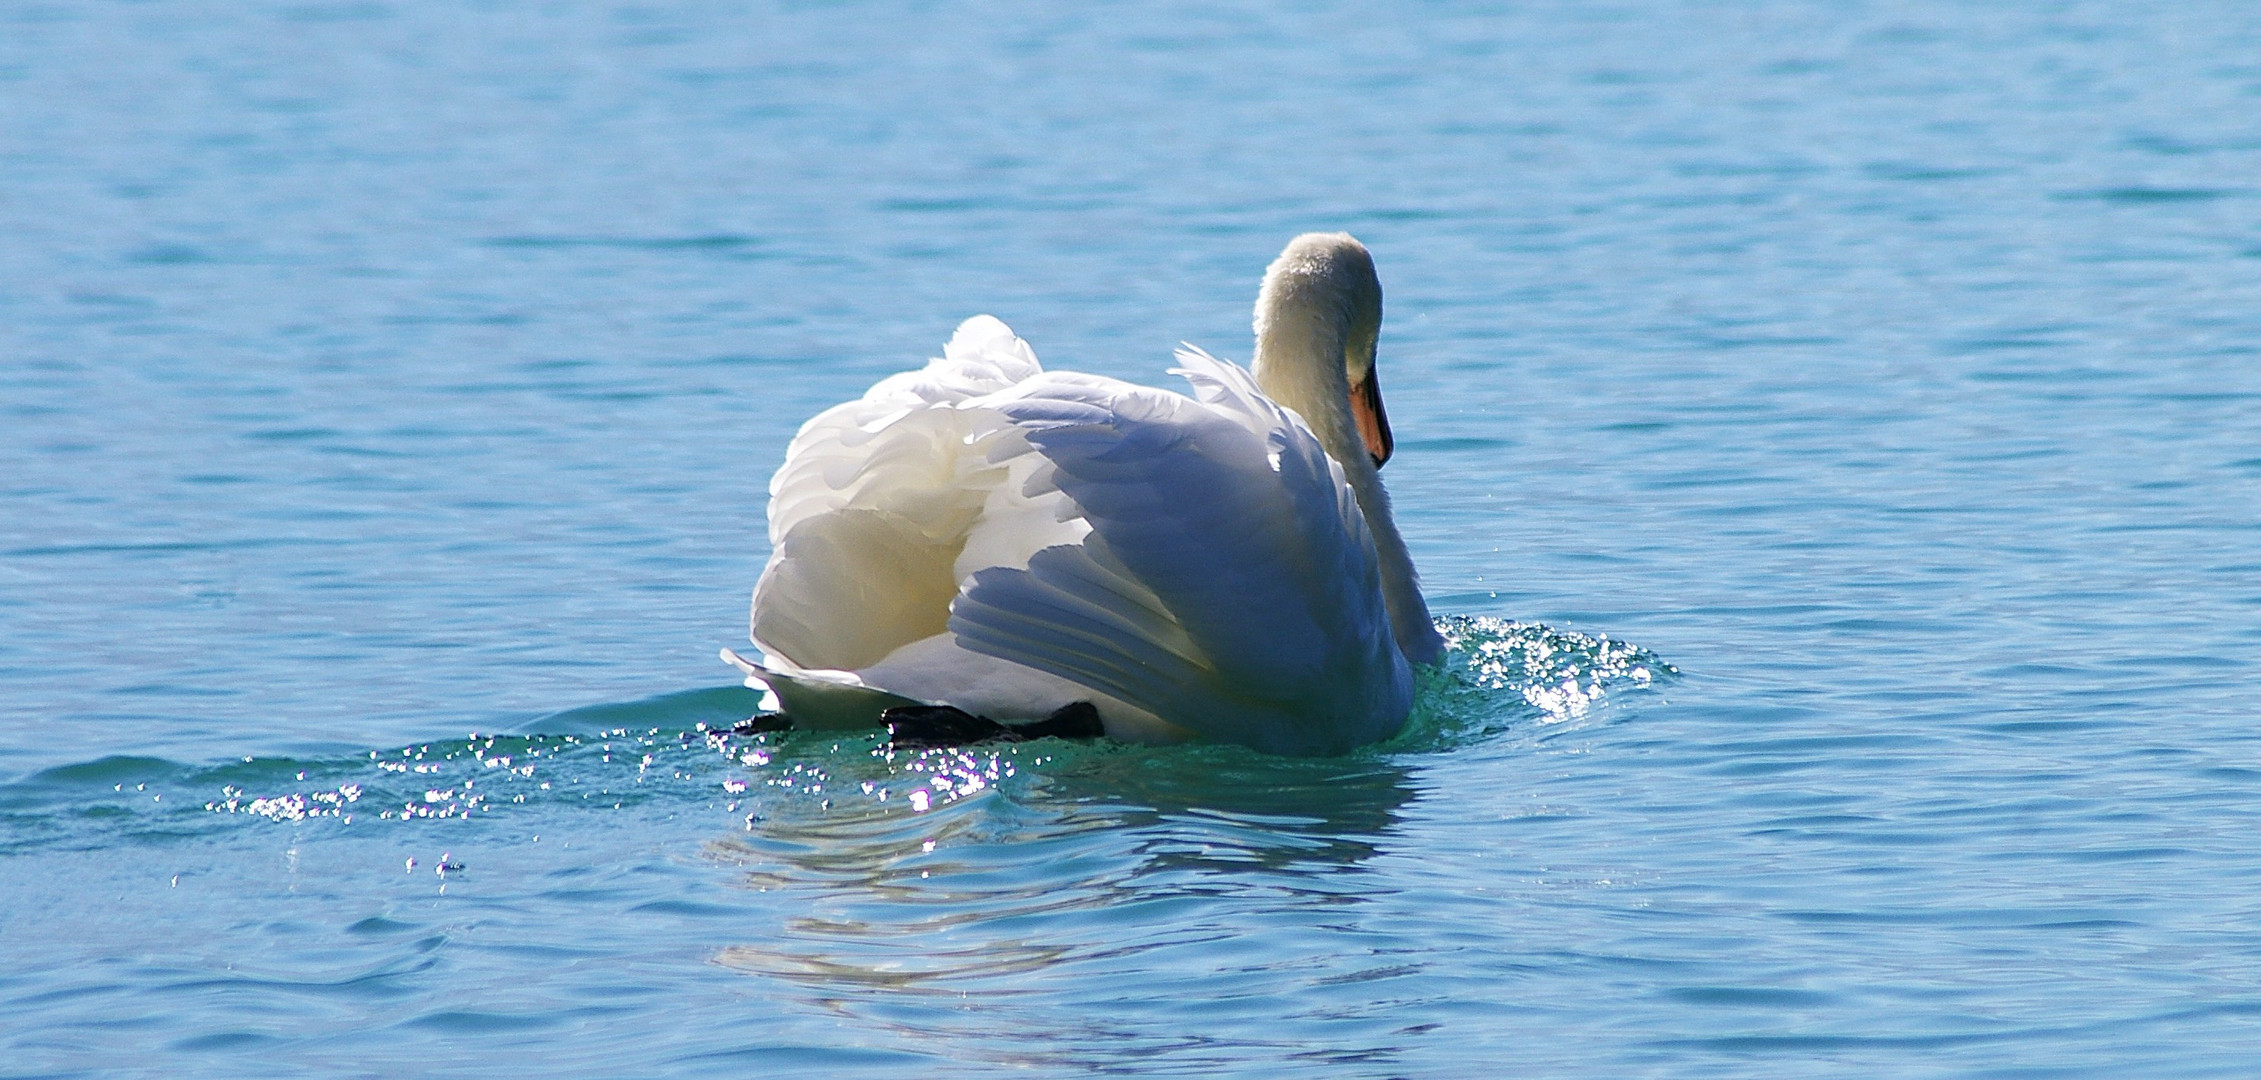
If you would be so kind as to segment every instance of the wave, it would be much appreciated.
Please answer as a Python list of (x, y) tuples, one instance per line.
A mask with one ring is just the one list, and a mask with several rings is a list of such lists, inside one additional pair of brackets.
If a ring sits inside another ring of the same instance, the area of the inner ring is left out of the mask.
[(1230, 746), (1143, 747), (1055, 740), (910, 751), (889, 747), (883, 733), (737, 732), (735, 726), (755, 710), (759, 695), (739, 687), (704, 688), (568, 710), (531, 720), (518, 731), (430, 741), (329, 759), (255, 758), (209, 765), (123, 754), (52, 768), (0, 787), (0, 852), (178, 842), (204, 833), (223, 819), (305, 823), (337, 827), (470, 821), (528, 809), (711, 806), (751, 824), (765, 816), (838, 814), (849, 802), (873, 813), (924, 814), (966, 800), (1000, 795), (1066, 805), (1101, 803), (1160, 812), (1214, 812), (1273, 822), (1307, 820), (1329, 836), (1378, 830), (1405, 800), (1404, 772), (1426, 755), (1446, 753), (1522, 728), (1547, 729), (1598, 716), (1611, 697), (1640, 692), (1678, 674), (1671, 665), (1628, 643), (1493, 618), (1449, 617), (1438, 621), (1449, 645), (1446, 665), (1424, 675), (1414, 713), (1403, 731), (1385, 743), (1333, 760), (1277, 758)]

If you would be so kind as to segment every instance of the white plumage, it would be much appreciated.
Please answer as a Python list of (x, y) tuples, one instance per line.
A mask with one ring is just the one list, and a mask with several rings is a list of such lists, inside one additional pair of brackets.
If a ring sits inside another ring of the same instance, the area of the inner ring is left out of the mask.
[[(1377, 477), (1389, 440), (1371, 378), (1381, 296), (1365, 249), (1347, 236), (1311, 234), (1294, 241), (1267, 275), (1258, 310), (1257, 375), (1188, 346), (1176, 355), (1193, 397), (1074, 372), (1043, 372), (1032, 350), (995, 317), (967, 319), (937, 359), (812, 418), (794, 439), (770, 488), (771, 557), (753, 594), (752, 640), (764, 656), (758, 664), (724, 651), (797, 722), (817, 727), (870, 726), (887, 706), (942, 703), (1005, 723), (1039, 719), (1075, 701), (1094, 704), (1109, 737), (1139, 742), (1230, 741), (1277, 753), (1333, 753), (1393, 733), (1411, 708), (1411, 663), (1433, 663), (1441, 652)], [(1359, 387), (1371, 401), (1381, 446), (1360, 446)]]

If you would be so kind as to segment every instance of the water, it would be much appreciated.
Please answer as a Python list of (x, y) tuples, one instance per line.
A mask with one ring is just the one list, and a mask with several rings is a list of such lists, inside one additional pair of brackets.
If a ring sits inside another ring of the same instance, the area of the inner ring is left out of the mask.
[[(0, 1074), (697, 1075), (777, 1069), (907, 1077), (950, 1067), (1257, 1075), (2246, 1075), (2261, 1052), (2261, 752), (2253, 693), (2261, 636), (2261, 19), (2241, 4), (1528, 5), (1513, 9), (342, 3), (140, 4), (55, 0), (0, 11), (0, 1019)], [(1062, 744), (889, 755), (868, 739), (720, 733), (751, 706), (713, 652), (742, 638), (769, 473), (801, 418), (928, 354), (971, 312), (1003, 316), (1053, 365), (1157, 382), (1180, 338), (1243, 358), (1255, 276), (1287, 236), (1347, 227), (1375, 249), (1389, 298), (1382, 359), (1401, 453), (1386, 472), (1430, 597), (1462, 643), (1406, 736), (1342, 760)]]

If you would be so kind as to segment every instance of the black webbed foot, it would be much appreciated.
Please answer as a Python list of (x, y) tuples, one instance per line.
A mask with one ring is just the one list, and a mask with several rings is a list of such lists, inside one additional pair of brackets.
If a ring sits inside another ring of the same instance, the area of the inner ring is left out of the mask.
[(1100, 717), (1094, 705), (1089, 702), (1075, 702), (1060, 708), (1042, 720), (1031, 723), (1013, 726), (1010, 730), (1013, 738), (1019, 740), (1053, 737), (1068, 739), (1095, 739), (1103, 736), (1104, 732)]
[(890, 733), (890, 744), (899, 747), (926, 748), (964, 745), (1010, 736), (1010, 730), (1003, 725), (949, 706), (931, 705), (911, 705), (886, 709), (880, 716)]
[(1006, 725), (948, 706), (917, 705), (889, 708), (880, 717), (890, 731), (891, 746), (921, 748), (956, 746), (995, 741), (1017, 742), (1040, 738), (1091, 739), (1102, 737), (1104, 732), (1097, 709), (1089, 702), (1076, 702), (1059, 709), (1042, 720), (1026, 724)]
[(755, 715), (741, 722), (732, 729), (733, 733), (741, 735), (749, 735), (790, 730), (794, 727), (789, 716), (781, 712), (769, 712)]

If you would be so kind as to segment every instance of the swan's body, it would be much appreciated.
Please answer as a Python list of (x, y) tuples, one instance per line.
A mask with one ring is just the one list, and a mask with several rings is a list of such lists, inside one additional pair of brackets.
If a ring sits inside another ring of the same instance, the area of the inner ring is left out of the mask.
[(1281, 753), (1333, 753), (1395, 732), (1411, 709), (1412, 665), (1434, 663), (1442, 651), (1378, 477), (1389, 439), (1371, 377), (1381, 298), (1366, 249), (1344, 234), (1300, 236), (1268, 271), (1258, 305), (1255, 374), (1186, 346), (1177, 356), (1194, 398), (1097, 376), (1041, 370), (1031, 349), (998, 320), (980, 315), (962, 324), (940, 358), (813, 418), (799, 431), (769, 489), (772, 554), (753, 596), (752, 639), (764, 656), (758, 665), (725, 652), (796, 721), (815, 726), (870, 726), (887, 706), (940, 703), (1003, 722), (1039, 719), (1077, 701), (1095, 705), (1108, 736), (1135, 742), (1229, 741)]

